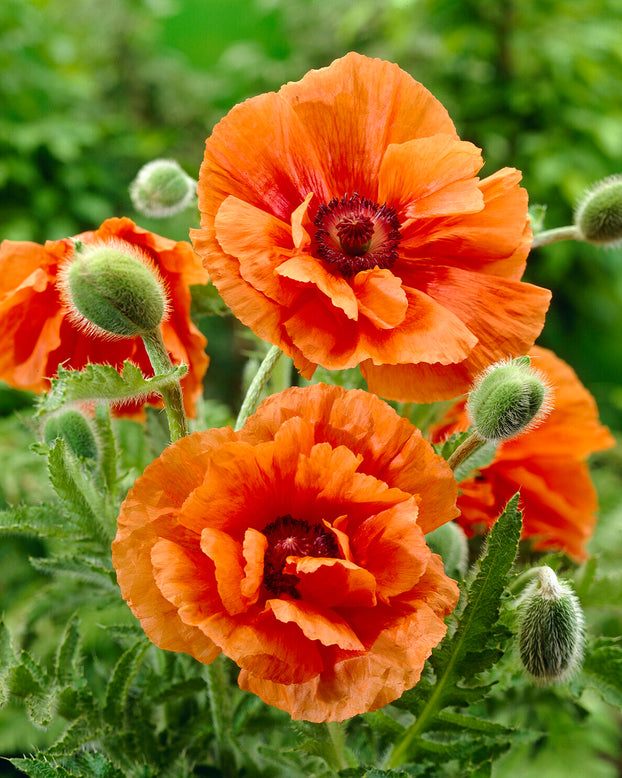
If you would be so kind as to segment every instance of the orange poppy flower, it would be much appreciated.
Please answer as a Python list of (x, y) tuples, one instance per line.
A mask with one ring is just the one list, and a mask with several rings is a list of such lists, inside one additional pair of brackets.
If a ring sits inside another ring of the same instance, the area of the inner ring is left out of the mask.
[(479, 148), (460, 140), (444, 107), (422, 86), (395, 65), (351, 53), (324, 69), (310, 72), (301, 80), (238, 105), (217, 125), (208, 141), (198, 183), (201, 229), (191, 231), (192, 240), (221, 295), (237, 317), (263, 339), (278, 345), (307, 379), (319, 364), (330, 370), (360, 366), (371, 390), (389, 399), (420, 402), (452, 398), (468, 390), (476, 373), (503, 357), (525, 353), (541, 330), (551, 293), (520, 281), (533, 237), (527, 219), (527, 193), (519, 187), (520, 172), (507, 168), (481, 180), (476, 175), (483, 164)]
[(442, 560), (426, 546), (425, 533), (456, 516), (457, 486), (450, 469), (415, 428), (374, 395), (322, 385), (287, 390), (267, 400), (239, 433), (227, 428), (192, 434), (171, 445), (138, 479), (121, 508), (112, 557), (123, 596), (153, 642), (164, 649), (183, 651), (208, 664), (222, 651), (241, 667), (239, 685), (298, 719), (314, 721), (340, 720), (389, 704), (417, 682), (426, 659), (445, 633), (444, 617), (455, 607), (459, 589), (444, 573)]
[[(87, 332), (74, 324), (62, 303), (57, 283), (59, 269), (73, 252), (73, 240), (64, 239), (41, 244), (4, 240), (0, 246), (0, 354), (0, 379), (17, 388), (43, 392), (49, 388), (49, 379), (56, 375), (59, 366), (79, 370), (89, 363), (106, 363), (120, 369), (126, 359), (139, 366), (147, 377), (154, 374), (140, 338), (114, 340)], [(209, 363), (205, 352), (206, 340), (190, 320), (190, 284), (206, 283), (208, 276), (188, 242), (176, 242), (144, 230), (125, 217), (106, 220), (96, 231), (75, 236), (84, 243), (114, 239), (136, 246), (151, 259), (159, 271), (170, 297), (170, 313), (162, 325), (164, 342), (174, 362), (189, 364), (189, 371), (182, 380), (187, 413), (194, 415), (195, 402), (202, 390), (202, 379)], [(124, 405), (120, 410), (125, 414), (136, 412), (143, 402)], [(155, 396), (149, 400), (158, 405), (160, 400)]]
[[(587, 556), (585, 545), (593, 533), (596, 520), (597, 498), (586, 460), (591, 453), (614, 446), (614, 440), (608, 430), (599, 423), (597, 408), (593, 398), (567, 364), (546, 349), (535, 347), (530, 352), (533, 364), (548, 380), (552, 388), (552, 411), (539, 425), (500, 445), (491, 464), (460, 483), (459, 507), (461, 512), (458, 522), (471, 535), (478, 529), (490, 529), (510, 497), (520, 489), (520, 506), (523, 512), (523, 537), (532, 541), (535, 550), (561, 550), (577, 561), (583, 561)], [(433, 438), (438, 440), (454, 432), (469, 428), (463, 401), (449, 411), (444, 422), (433, 431)]]

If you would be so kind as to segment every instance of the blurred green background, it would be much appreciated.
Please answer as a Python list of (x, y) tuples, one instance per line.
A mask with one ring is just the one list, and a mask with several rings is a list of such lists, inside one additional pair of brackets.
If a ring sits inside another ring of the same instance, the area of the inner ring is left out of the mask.
[[(577, 197), (595, 180), (622, 171), (622, 0), (315, 0), (3, 0), (0, 10), (0, 238), (46, 241), (95, 227), (110, 216), (128, 215), (144, 226), (175, 238), (187, 238), (189, 218), (152, 222), (133, 213), (126, 188), (141, 164), (159, 155), (177, 158), (190, 175), (197, 176), (205, 139), (216, 121), (239, 100), (301, 77), (309, 68), (322, 67), (349, 50), (396, 61), (445, 103), (462, 137), (483, 147), (487, 174), (505, 165), (521, 168), (532, 203), (547, 204), (546, 228), (569, 224)], [(570, 362), (597, 397), (604, 421), (622, 429), (622, 250), (602, 251), (583, 244), (563, 243), (534, 252), (527, 278), (554, 291), (553, 305), (540, 341)], [(225, 399), (236, 395), (222, 380), (237, 381), (229, 323), (203, 321), (211, 342), (212, 374), (221, 376), (216, 384), (208, 378), (208, 392)]]

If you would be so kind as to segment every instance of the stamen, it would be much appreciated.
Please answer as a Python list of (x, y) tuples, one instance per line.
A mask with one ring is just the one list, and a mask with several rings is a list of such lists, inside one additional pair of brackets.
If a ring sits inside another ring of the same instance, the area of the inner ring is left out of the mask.
[(298, 576), (282, 572), (289, 556), (338, 557), (339, 549), (335, 536), (319, 524), (310, 525), (307, 521), (292, 518), (290, 514), (275, 519), (262, 530), (268, 541), (268, 547), (264, 556), (264, 585), (268, 591), (277, 596), (286, 593), (295, 598), (299, 596), (295, 588), (299, 580)]
[(394, 209), (386, 204), (380, 205), (356, 193), (351, 196), (346, 195), (340, 199), (336, 198), (320, 205), (315, 218), (316, 232), (314, 240), (316, 256), (331, 264), (345, 276), (352, 275), (360, 271), (375, 267), (386, 268), (391, 267), (398, 257), (397, 247), (401, 238), (400, 224)]

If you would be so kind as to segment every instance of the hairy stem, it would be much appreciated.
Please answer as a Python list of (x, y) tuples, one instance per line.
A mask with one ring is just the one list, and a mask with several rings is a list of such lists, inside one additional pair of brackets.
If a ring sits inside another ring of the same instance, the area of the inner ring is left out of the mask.
[(576, 226), (571, 225), (541, 232), (534, 236), (532, 246), (532, 250), (551, 243), (566, 240), (582, 240), (579, 230)]
[(235, 428), (236, 431), (243, 427), (247, 419), (256, 409), (259, 403), (266, 384), (270, 377), (275, 366), (281, 357), (282, 353), (278, 346), (272, 345), (261, 364), (248, 389), (236, 421)]
[(463, 462), (482, 446), (486, 443), (486, 440), (480, 436), (477, 432), (473, 432), (451, 455), (447, 461), (450, 468), (455, 471), (459, 465)]
[[(162, 386), (159, 390), (163, 398), (170, 432), (171, 442), (174, 442), (188, 434), (188, 426), (183, 403), (183, 397), (179, 380), (174, 378), (169, 384)], [(145, 333), (142, 337), (146, 350), (156, 375), (163, 375), (173, 370), (173, 366), (162, 337), (161, 330), (158, 328), (148, 333)]]

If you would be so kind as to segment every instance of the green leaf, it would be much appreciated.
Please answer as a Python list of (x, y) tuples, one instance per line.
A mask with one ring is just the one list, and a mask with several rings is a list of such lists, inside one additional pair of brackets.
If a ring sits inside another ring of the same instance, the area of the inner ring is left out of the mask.
[(32, 756), (34, 757), (8, 759), (10, 763), (32, 778), (75, 778), (71, 773), (54, 761), (49, 761), (45, 756)]
[(112, 428), (109, 410), (104, 404), (98, 404), (95, 411), (94, 424), (97, 434), (99, 453), (99, 469), (105, 485), (107, 489), (112, 495), (116, 494), (116, 490), (118, 485), (118, 478), (117, 465), (118, 457), (116, 441)]
[(87, 479), (77, 462), (66, 456), (66, 447), (63, 439), (58, 439), (48, 455), (48, 469), (50, 481), (60, 501), (72, 515), (74, 520), (86, 536), (99, 541), (107, 550), (114, 534), (112, 527), (106, 528), (107, 507), (101, 496), (96, 490), (91, 480)]
[(38, 414), (53, 412), (63, 407), (68, 403), (98, 400), (113, 402), (142, 398), (154, 393), (161, 394), (161, 389), (182, 378), (188, 370), (187, 365), (178, 365), (169, 373), (145, 379), (139, 367), (126, 360), (121, 374), (110, 365), (90, 364), (80, 371), (65, 370), (59, 367), (58, 378), (52, 379), (51, 389), (39, 402)]
[(130, 685), (137, 671), (143, 656), (150, 644), (145, 638), (141, 637), (121, 656), (114, 669), (110, 681), (107, 686), (103, 713), (104, 722), (118, 726), (123, 720), (127, 704)]
[(10, 672), (17, 661), (17, 657), (13, 648), (10, 634), (3, 620), (0, 619), (0, 708), (4, 705), (9, 697), (7, 686), (7, 681), (10, 676)]
[(44, 504), (36, 506), (17, 506), (0, 512), (0, 531), (15, 533), (53, 539), (69, 539), (80, 535), (79, 527), (72, 520), (61, 513), (58, 506)]
[(91, 557), (80, 555), (69, 555), (58, 557), (31, 558), (30, 562), (35, 569), (41, 572), (50, 574), (65, 575), (109, 590), (117, 588), (116, 574), (109, 562), (103, 558)]
[(91, 741), (98, 739), (101, 735), (101, 729), (94, 725), (92, 721), (84, 717), (80, 717), (71, 723), (63, 733), (51, 747), (46, 750), (46, 755), (57, 757), (61, 757), (70, 755), (85, 744)]
[(622, 709), (622, 644), (619, 638), (600, 637), (594, 640), (585, 655), (583, 666), (583, 675), (589, 685), (594, 686), (608, 703)]
[(502, 647), (509, 633), (499, 622), (501, 598), (518, 549), (521, 531), (521, 514), (517, 511), (518, 495), (514, 495), (489, 533), (485, 556), (475, 563), (467, 585), (465, 606), (455, 632), (444, 639), (440, 646), (434, 650), (430, 663), (436, 675), (436, 683), (432, 685), (428, 683), (418, 684), (407, 698), (417, 718), (396, 742), (389, 763), (392, 768), (403, 764), (407, 757), (422, 748), (429, 752), (428, 745), (421, 736), (435, 726), (435, 720), (441, 710), (448, 705), (462, 706), (468, 703), (471, 690), (464, 685), (465, 681), (472, 683), (475, 675), (491, 667), (502, 653)]
[(455, 732), (459, 730), (484, 733), (494, 735), (509, 735), (513, 733), (513, 729), (498, 723), (468, 715), (464, 715), (453, 711), (443, 711), (437, 715), (435, 723), (435, 730), (440, 731), (439, 723), (444, 725), (447, 729)]
[(43, 695), (47, 684), (45, 672), (31, 656), (26, 652), (22, 650), (18, 663), (14, 665), (9, 673), (8, 680), (8, 686), (12, 695), (24, 698), (31, 695)]
[(77, 666), (80, 658), (80, 640), (79, 627), (77, 615), (74, 614), (68, 623), (65, 629), (56, 654), (55, 667), (55, 674), (57, 682), (61, 686), (69, 684), (75, 679)]

